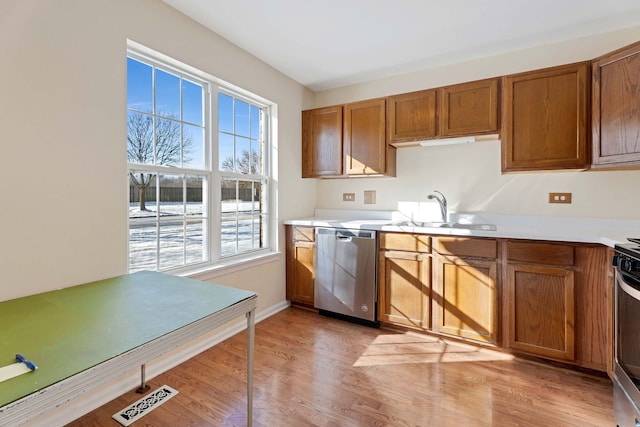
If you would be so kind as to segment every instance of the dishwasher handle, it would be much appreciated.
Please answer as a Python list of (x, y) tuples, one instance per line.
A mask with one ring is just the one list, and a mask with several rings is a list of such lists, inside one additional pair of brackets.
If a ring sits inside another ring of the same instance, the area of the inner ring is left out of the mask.
[(317, 227), (316, 230), (316, 235), (331, 235), (335, 236), (335, 240), (338, 240), (348, 242), (353, 238), (364, 239), (376, 239), (375, 231), (369, 230), (352, 229), (336, 228), (327, 228)]

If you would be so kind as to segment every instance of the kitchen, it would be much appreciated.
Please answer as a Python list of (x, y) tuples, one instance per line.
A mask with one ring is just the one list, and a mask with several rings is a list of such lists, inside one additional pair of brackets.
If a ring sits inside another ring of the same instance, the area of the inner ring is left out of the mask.
[[(626, 231), (627, 221), (636, 221), (640, 201), (634, 195), (640, 172), (631, 170), (541, 172), (501, 174), (501, 144), (494, 140), (446, 146), (410, 146), (396, 148), (396, 176), (340, 179), (302, 179), (301, 111), (480, 80), (588, 60), (638, 41), (639, 27), (632, 14), (616, 16), (624, 25), (599, 27), (591, 33), (553, 41), (540, 36), (537, 42), (519, 49), (413, 71), (331, 89), (309, 89), (158, 0), (138, 2), (70, 3), (66, 9), (47, 3), (23, 2), (2, 15), (3, 40), (20, 40), (20, 44), (4, 43), (0, 46), (0, 59), (13, 67), (1, 67), (2, 94), (13, 101), (0, 118), (6, 141), (26, 140), (9, 148), (13, 159), (31, 159), (30, 180), (25, 180), (21, 162), (10, 162), (3, 169), (1, 184), (18, 210), (3, 210), (2, 223), (14, 225), (6, 230), (0, 263), (4, 284), (0, 299), (7, 299), (126, 273), (127, 224), (121, 213), (126, 211), (123, 193), (126, 183), (125, 157), (116, 142), (126, 135), (124, 40), (132, 39), (257, 93), (278, 103), (278, 173), (277, 238), (280, 251), (284, 251), (285, 231), (281, 223), (315, 216), (315, 209), (361, 211), (434, 211), (435, 205), (427, 196), (437, 189), (447, 197), (450, 213), (488, 214), (494, 216), (480, 221), (497, 223), (499, 232), (507, 217), (520, 219), (530, 234), (493, 236), (532, 239), (546, 217), (570, 222), (575, 218), (618, 222), (621, 228), (615, 237), (621, 241), (634, 234)], [(260, 294), (259, 316), (265, 318), (285, 305), (285, 256), (277, 260), (222, 274), (209, 280), (231, 286), (244, 285)], [(571, 204), (549, 203), (549, 193), (572, 193)], [(40, 185), (53, 177), (60, 185), (53, 191)], [(375, 204), (365, 204), (365, 191), (375, 191)], [(343, 193), (354, 194), (354, 201), (343, 201)], [(217, 55), (201, 55), (206, 50), (214, 50)], [(39, 126), (33, 126), (33, 115), (39, 117)], [(126, 385), (114, 388), (124, 394)], [(104, 210), (96, 216), (96, 205)], [(41, 200), (48, 201), (43, 211)]]
[[(465, 81), (439, 88), (425, 87), (410, 92), (303, 111), (303, 177), (351, 179), (321, 179), (325, 205), (335, 209), (317, 209), (313, 218), (288, 221), (288, 297), (294, 303), (362, 321), (370, 319), (368, 312), (374, 301), (361, 299), (360, 265), (336, 252), (329, 264), (335, 265), (334, 281), (326, 281), (324, 269), (315, 267), (325, 259), (328, 248), (317, 238), (327, 229), (379, 230), (377, 273), (377, 319), (383, 326), (405, 328), (495, 345), (517, 354), (532, 355), (608, 373), (614, 382), (616, 423), (630, 426), (639, 416), (637, 391), (633, 384), (638, 360), (632, 335), (637, 330), (630, 313), (624, 322), (615, 316), (635, 309), (633, 296), (616, 303), (634, 281), (638, 255), (637, 246), (625, 240), (640, 227), (632, 206), (616, 221), (600, 210), (603, 206), (593, 192), (603, 176), (585, 178), (586, 170), (635, 168), (637, 137), (636, 109), (640, 99), (627, 82), (636, 81), (639, 71), (637, 42), (586, 62), (527, 70), (496, 79)], [(574, 193), (549, 186), (578, 188), (589, 180), (581, 212), (590, 211), (592, 219), (571, 213)], [(359, 175), (402, 177), (402, 171), (411, 170), (403, 183), (351, 182)], [(506, 207), (499, 205), (502, 195), (516, 189), (523, 196)], [(457, 195), (450, 223), (444, 188)], [(574, 176), (525, 177), (523, 173), (568, 172)], [(387, 214), (373, 210), (380, 187)], [(402, 198), (406, 189), (423, 192), (423, 199)], [(458, 119), (458, 130), (449, 125), (462, 116), (478, 121), (477, 127)], [(482, 196), (490, 179), (477, 179), (485, 174), (497, 180), (487, 195)], [(619, 272), (619, 286), (614, 286), (612, 260)], [(334, 300), (318, 299), (328, 288), (334, 293)], [(367, 211), (345, 211), (349, 203)], [(500, 130), (500, 136), (473, 138), (479, 136)], [(372, 87), (365, 84), (355, 85), (358, 93)], [(446, 138), (463, 136), (469, 140), (452, 142)], [(343, 269), (352, 275), (353, 281), (343, 280)], [(618, 204), (611, 201), (609, 205), (618, 217)], [(433, 185), (432, 189), (417, 188), (422, 182)], [(329, 104), (341, 99), (327, 96)], [(616, 355), (623, 354), (627, 362), (619, 360)], [(369, 121), (362, 125), (367, 110)]]

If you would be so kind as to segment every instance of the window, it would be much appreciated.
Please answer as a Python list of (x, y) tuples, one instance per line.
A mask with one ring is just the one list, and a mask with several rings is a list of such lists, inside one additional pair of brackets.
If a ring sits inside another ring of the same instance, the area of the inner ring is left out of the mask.
[(221, 199), (222, 237), (221, 256), (227, 256), (262, 248), (266, 242), (266, 224), (265, 195), (268, 179), (266, 172), (265, 159), (263, 147), (266, 131), (265, 111), (256, 105), (228, 94), (220, 92), (218, 96), (218, 140)]
[[(201, 73), (161, 61), (136, 52), (130, 52), (127, 61), (128, 142), (127, 147), (129, 182), (129, 271), (186, 269), (218, 264), (230, 260), (240, 260), (270, 249), (269, 207), (270, 203), (269, 133), (269, 107), (264, 103), (226, 87)], [(217, 117), (212, 117), (211, 111), (217, 112)]]

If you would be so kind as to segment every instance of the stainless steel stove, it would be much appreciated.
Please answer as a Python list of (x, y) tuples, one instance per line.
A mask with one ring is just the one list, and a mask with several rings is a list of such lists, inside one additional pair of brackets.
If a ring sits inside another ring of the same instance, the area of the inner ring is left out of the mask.
[(614, 412), (617, 424), (621, 427), (634, 426), (640, 426), (640, 239), (628, 239), (630, 243), (616, 245), (613, 263), (616, 269), (615, 290), (615, 352), (614, 375)]

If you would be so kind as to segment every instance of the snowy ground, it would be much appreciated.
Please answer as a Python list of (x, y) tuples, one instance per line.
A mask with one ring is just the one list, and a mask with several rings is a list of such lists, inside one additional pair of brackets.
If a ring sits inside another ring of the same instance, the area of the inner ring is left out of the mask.
[[(157, 225), (157, 208), (154, 202), (146, 204), (147, 211), (140, 211), (138, 203), (130, 203), (129, 210), (130, 267), (132, 272), (147, 269), (165, 269), (203, 260), (204, 244), (203, 231), (208, 229), (208, 220), (202, 216), (203, 208), (202, 203), (190, 203), (186, 205), (186, 215), (184, 215), (184, 205), (180, 203), (160, 202), (160, 226)], [(223, 202), (221, 216), (212, 220), (221, 220), (221, 256), (227, 256), (253, 249), (259, 248), (260, 231), (259, 206), (250, 202)], [(157, 257), (160, 265), (156, 266)]]

